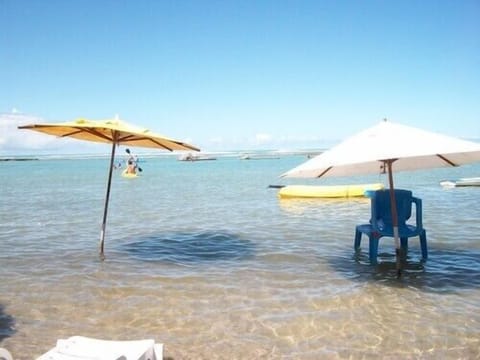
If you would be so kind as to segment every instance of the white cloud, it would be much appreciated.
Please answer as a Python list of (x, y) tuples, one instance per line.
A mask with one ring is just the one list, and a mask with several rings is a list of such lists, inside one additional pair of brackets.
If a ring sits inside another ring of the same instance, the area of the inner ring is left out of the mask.
[(270, 143), (272, 140), (272, 135), (268, 134), (265, 134), (259, 133), (255, 135), (255, 144), (260, 145), (262, 145)]
[(225, 142), (223, 137), (217, 136), (218, 137), (213, 137), (208, 140), (209, 143), (217, 145), (223, 145), (224, 143)]
[(37, 117), (25, 115), (20, 113), (14, 109), (11, 113), (5, 114), (0, 114), (0, 151), (10, 151), (42, 148), (48, 145), (52, 139), (43, 135), (29, 131), (21, 130), (17, 128), (20, 125), (25, 125), (31, 123), (42, 122), (42, 119)]
[(204, 150), (229, 151), (243, 149), (241, 150), (282, 149), (313, 149), (329, 147), (332, 143), (319, 136), (311, 135), (307, 136), (293, 135), (275, 135), (267, 133), (257, 133), (247, 137), (229, 137), (217, 136), (211, 137), (204, 141), (197, 144)]
[(60, 152), (63, 153), (93, 151), (98, 148), (98, 145), (88, 144), (74, 140), (65, 138), (59, 138), (39, 133), (34, 131), (18, 129), (18, 126), (36, 123), (47, 122), (40, 117), (23, 114), (14, 109), (11, 113), (4, 113), (0, 114), (0, 154), (8, 154), (12, 155), (28, 153)]

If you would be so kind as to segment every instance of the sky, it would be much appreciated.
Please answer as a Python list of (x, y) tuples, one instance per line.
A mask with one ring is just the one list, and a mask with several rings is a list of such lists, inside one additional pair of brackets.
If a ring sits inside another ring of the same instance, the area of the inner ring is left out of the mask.
[(350, 0), (264, 0), (152, 1), (142, 0), (0, 0), (0, 154), (42, 151), (85, 151), (87, 145), (73, 139), (74, 144), (16, 128), (18, 124), (34, 122), (61, 122), (83, 117), (100, 120), (118, 116), (124, 120), (176, 139), (189, 142), (205, 151), (217, 151), (243, 149), (282, 149), (325, 148), (384, 119), (467, 139), (480, 139), (480, 0), (357, 1)]

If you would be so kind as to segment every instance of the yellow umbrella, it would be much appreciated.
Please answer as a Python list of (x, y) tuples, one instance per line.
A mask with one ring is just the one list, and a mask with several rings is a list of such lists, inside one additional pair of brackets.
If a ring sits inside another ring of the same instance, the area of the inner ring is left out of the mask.
[(28, 129), (60, 137), (72, 137), (81, 140), (105, 143), (112, 143), (109, 173), (102, 226), (100, 240), (100, 257), (104, 260), (104, 242), (107, 214), (111, 183), (112, 173), (116, 146), (121, 145), (127, 145), (136, 147), (157, 148), (170, 151), (177, 150), (199, 151), (201, 150), (189, 144), (174, 140), (159, 134), (154, 133), (147, 129), (138, 127), (127, 123), (118, 119), (114, 119), (99, 121), (95, 121), (81, 118), (70, 122), (56, 123), (31, 124), (17, 127), (20, 129)]

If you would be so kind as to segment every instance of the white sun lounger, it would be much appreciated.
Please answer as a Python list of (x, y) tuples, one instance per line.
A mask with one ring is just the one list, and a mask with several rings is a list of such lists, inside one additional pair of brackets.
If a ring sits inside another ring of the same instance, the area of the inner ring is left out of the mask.
[(79, 336), (74, 336), (67, 339), (62, 339), (58, 340), (56, 346), (49, 351), (36, 359), (39, 360), (163, 360), (163, 344), (155, 344), (154, 340), (115, 341), (90, 338)]
[(0, 360), (13, 360), (12, 356), (11, 355), (8, 351), (9, 350), (3, 349), (5, 348), (0, 348)]

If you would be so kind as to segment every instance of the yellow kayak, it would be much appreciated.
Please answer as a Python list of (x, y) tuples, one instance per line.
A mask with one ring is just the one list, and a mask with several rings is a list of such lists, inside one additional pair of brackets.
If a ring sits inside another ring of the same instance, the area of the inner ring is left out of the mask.
[(138, 177), (138, 173), (127, 173), (127, 172), (126, 168), (123, 172), (122, 170), (122, 177), (129, 178), (136, 178)]
[(281, 198), (333, 198), (364, 197), (365, 191), (372, 190), (379, 190), (384, 188), (383, 184), (379, 183), (375, 183), (371, 184), (343, 185), (327, 185), (323, 186), (303, 185), (289, 185), (284, 187), (279, 190), (278, 195)]

